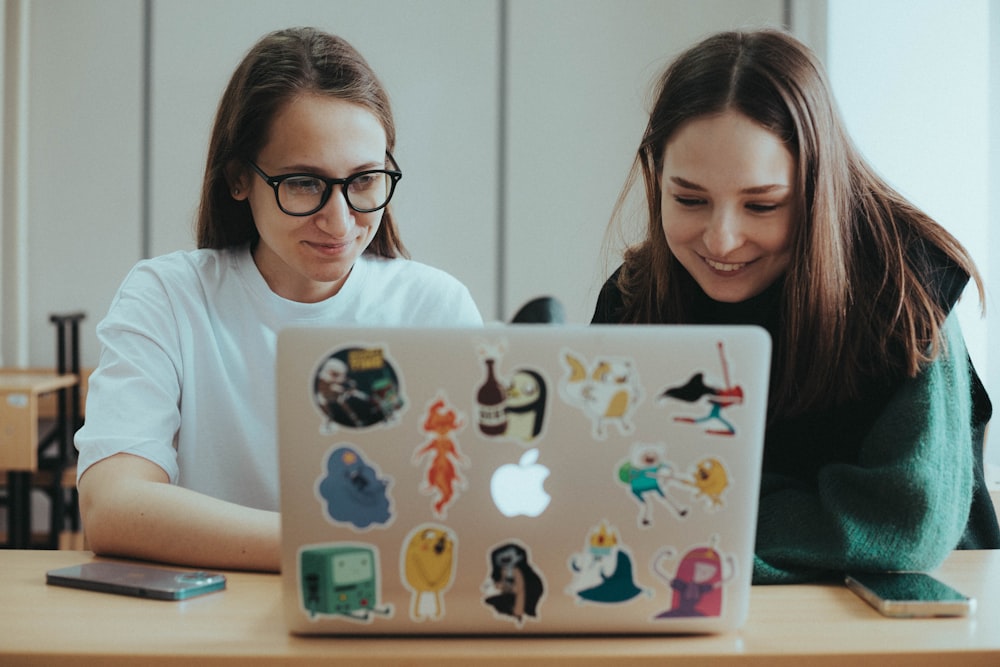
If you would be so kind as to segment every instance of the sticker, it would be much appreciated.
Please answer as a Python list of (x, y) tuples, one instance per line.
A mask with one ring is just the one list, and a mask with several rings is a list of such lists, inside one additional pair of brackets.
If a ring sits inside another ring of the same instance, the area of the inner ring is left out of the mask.
[(314, 376), (313, 391), (315, 403), (325, 420), (321, 428), (323, 434), (331, 434), (337, 431), (338, 426), (356, 429), (394, 422), (405, 403), (399, 377), (385, 350), (380, 347), (345, 347), (331, 354), (320, 363)]
[(450, 435), (464, 428), (465, 422), (461, 415), (448, 405), (445, 398), (438, 397), (428, 408), (423, 430), (430, 436), (430, 441), (416, 450), (413, 456), (414, 463), (419, 464), (422, 458), (428, 460), (424, 478), (420, 491), (426, 495), (433, 495), (432, 510), (439, 517), (444, 518), (448, 506), (457, 499), (458, 491), (466, 489), (466, 483), (457, 466), (468, 466), (468, 461), (460, 451), (457, 440)]
[(674, 416), (674, 422), (706, 425), (705, 430), (706, 434), (731, 437), (737, 433), (734, 425), (721, 415), (723, 410), (734, 405), (742, 404), (744, 397), (742, 386), (731, 386), (723, 343), (717, 343), (724, 380), (724, 387), (720, 388), (706, 384), (703, 372), (697, 372), (683, 385), (667, 388), (659, 396), (661, 403), (672, 399), (692, 404), (703, 403), (708, 413), (698, 416)]
[(652, 570), (667, 583), (672, 591), (671, 607), (655, 616), (656, 619), (687, 617), (717, 617), (721, 615), (723, 606), (723, 584), (731, 580), (735, 572), (735, 559), (731, 556), (723, 557), (715, 547), (717, 536), (712, 539), (713, 544), (698, 546), (689, 549), (673, 572), (664, 568), (664, 561), (676, 559), (676, 552), (671, 548), (665, 549), (653, 557)]
[(392, 517), (391, 500), (388, 492), (393, 479), (382, 475), (378, 468), (366, 462), (358, 450), (349, 445), (343, 444), (331, 449), (324, 466), (325, 474), (318, 479), (315, 489), (318, 498), (323, 506), (326, 517), (336, 523), (349, 524), (359, 529), (365, 529), (389, 522)]
[(445, 614), (443, 594), (451, 587), (454, 577), (456, 562), (457, 541), (453, 533), (444, 526), (428, 523), (414, 528), (407, 537), (400, 555), (400, 565), (402, 580), (412, 595), (411, 601), (410, 616), (413, 621), (440, 620)]
[(680, 478), (682, 483), (692, 486), (695, 494), (695, 501), (704, 500), (706, 509), (711, 510), (720, 509), (724, 504), (723, 495), (730, 484), (729, 476), (726, 468), (720, 459), (715, 457), (708, 457), (696, 463), (690, 471), (690, 478)]
[(480, 434), (492, 439), (505, 439), (527, 446), (540, 437), (544, 428), (547, 405), (547, 383), (543, 374), (536, 369), (524, 368), (516, 369), (508, 379), (502, 376), (498, 367), (506, 347), (504, 343), (493, 344), (481, 343), (477, 350), (484, 367), (484, 380), (476, 391), (477, 423)]
[(572, 574), (572, 580), (565, 592), (581, 603), (586, 602), (609, 604), (628, 602), (643, 593), (648, 597), (652, 595), (652, 591), (641, 587), (635, 582), (633, 562), (630, 550), (619, 542), (619, 537), (615, 529), (607, 526), (605, 521), (590, 530), (584, 550), (574, 554), (569, 559), (568, 566)]
[(639, 513), (637, 519), (639, 527), (646, 528), (652, 525), (652, 507), (650, 500), (655, 499), (668, 508), (679, 518), (685, 517), (690, 510), (671, 497), (668, 486), (672, 484), (682, 484), (685, 480), (674, 472), (674, 465), (666, 459), (666, 447), (662, 444), (649, 444), (635, 443), (632, 447), (630, 457), (620, 462), (617, 471), (617, 479), (627, 487), (633, 498), (639, 505)]
[(331, 616), (353, 621), (368, 623), (376, 616), (391, 618), (393, 614), (392, 605), (380, 605), (380, 581), (381, 573), (378, 549), (370, 544), (344, 542), (304, 547), (299, 551), (299, 572), (301, 603), (304, 611), (312, 620), (319, 616)]
[(622, 435), (630, 434), (634, 429), (631, 417), (644, 396), (634, 362), (630, 359), (600, 356), (589, 362), (583, 357), (571, 351), (564, 351), (562, 355), (563, 366), (566, 373), (559, 385), (561, 396), (566, 403), (581, 410), (592, 422), (592, 429), (594, 437), (602, 440), (606, 438), (608, 424), (614, 424)]
[(513, 621), (520, 628), (526, 620), (538, 620), (539, 608), (545, 593), (545, 586), (542, 576), (532, 567), (529, 550), (517, 541), (511, 541), (495, 547), (488, 555), (488, 578), (484, 585), (485, 595), (483, 602), (490, 607), (497, 618)]

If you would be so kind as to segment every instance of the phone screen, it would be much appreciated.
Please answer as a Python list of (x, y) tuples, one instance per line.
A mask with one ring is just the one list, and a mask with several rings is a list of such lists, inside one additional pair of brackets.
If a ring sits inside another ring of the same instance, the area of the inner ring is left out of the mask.
[(845, 580), (847, 586), (884, 615), (904, 617), (929, 616), (966, 616), (974, 609), (974, 600), (928, 574), (915, 572), (895, 572), (893, 573), (862, 573), (848, 575)]
[(46, 575), (46, 582), (50, 584), (104, 592), (166, 600), (183, 600), (194, 596), (224, 589), (226, 584), (224, 574), (176, 570), (131, 563), (109, 562), (92, 562), (49, 571)]

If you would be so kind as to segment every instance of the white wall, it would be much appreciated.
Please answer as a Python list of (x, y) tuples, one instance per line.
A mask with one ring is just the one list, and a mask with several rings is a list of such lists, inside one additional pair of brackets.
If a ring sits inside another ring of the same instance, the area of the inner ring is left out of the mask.
[(395, 155), (405, 173), (393, 200), (404, 241), (415, 259), (438, 265), (463, 278), (485, 314), (495, 311), (493, 283), (498, 261), (491, 242), (498, 224), (496, 191), (498, 102), (498, 6), (497, 2), (377, 0), (362, 3), (307, 0), (280, 4), (267, 0), (174, 0), (153, 3), (152, 28), (152, 251), (154, 255), (194, 246), (192, 224), (199, 195), (210, 128), (218, 100), (235, 66), (256, 39), (275, 28), (311, 24), (343, 36), (365, 56), (388, 89), (393, 102), (398, 141)]
[[(150, 0), (148, 43), (143, 3), (131, 0), (6, 0), (6, 6), (23, 10), (28, 20), (7, 66), (23, 66), (29, 83), (23, 96), (5, 85), (6, 95), (26, 109), (10, 135), (26, 144), (26, 155), (15, 163), (5, 193), (25, 188), (23, 199), (13, 198), (21, 217), (3, 216), (4, 253), (0, 258), (0, 365), (51, 365), (54, 337), (48, 313), (84, 309), (83, 364), (96, 365), (98, 352), (93, 330), (129, 267), (147, 252), (154, 255), (193, 247), (193, 224), (209, 131), (217, 101), (232, 69), (255, 39), (274, 28), (311, 23), (345, 36), (369, 59), (392, 95), (400, 135), (397, 154), (405, 173), (395, 200), (403, 236), (415, 258), (446, 269), (467, 283), (487, 319), (506, 319), (527, 299), (546, 292), (562, 298), (573, 321), (589, 320), (596, 288), (605, 275), (599, 252), (607, 219), (640, 135), (650, 82), (669, 56), (707, 32), (733, 26), (776, 24), (782, 19), (783, 0), (635, 0), (623, 3), (617, 0), (371, 0), (365, 3), (325, 0), (276, 3), (270, 0)], [(148, 46), (149, 105), (143, 97)], [(17, 144), (5, 140), (5, 155)]]
[(519, 305), (540, 293), (552, 293), (563, 300), (570, 321), (590, 322), (599, 288), (617, 262), (607, 263), (601, 251), (607, 223), (647, 123), (652, 84), (675, 53), (709, 33), (728, 28), (781, 25), (782, 0), (704, 0), (699, 2), (651, 0), (612, 2), (605, 0), (527, 0), (510, 3), (509, 95), (507, 101), (506, 258), (504, 317), (509, 317)]
[[(1000, 273), (997, 235), (991, 232), (989, 221), (997, 217), (996, 195), (998, 180), (996, 105), (990, 106), (991, 49), (997, 49), (1000, 4), (994, 0), (885, 0), (873, 3), (868, 0), (836, 0), (829, 3), (828, 39), (828, 67), (832, 84), (849, 130), (863, 153), (889, 182), (953, 233), (969, 249), (987, 285), (987, 317), (980, 317), (980, 305), (974, 288), (968, 288), (958, 308), (969, 351), (994, 401), (1000, 394), (1000, 355), (990, 349), (1000, 334), (1000, 299)], [(1000, 431), (994, 427), (988, 452), (991, 459), (1000, 464)], [(995, 82), (992, 95), (998, 94)]]

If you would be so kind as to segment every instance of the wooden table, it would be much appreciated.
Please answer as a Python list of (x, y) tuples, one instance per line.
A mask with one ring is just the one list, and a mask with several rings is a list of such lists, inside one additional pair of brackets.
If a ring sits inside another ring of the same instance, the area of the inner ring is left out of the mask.
[(31, 477), (38, 470), (39, 420), (39, 398), (45, 394), (76, 385), (78, 381), (77, 375), (0, 370), (0, 473), (6, 471), (8, 491), (8, 543), (15, 548), (27, 547), (30, 543), (31, 529), (30, 507)]
[(89, 551), (0, 551), (0, 665), (24, 665), (216, 664), (324, 664), (467, 666), (555, 665), (636, 666), (673, 664), (694, 665), (879, 665), (1000, 665), (1000, 551), (954, 552), (936, 574), (943, 580), (978, 599), (978, 608), (971, 618), (891, 619), (883, 617), (840, 585), (815, 585), (754, 587), (748, 623), (739, 633), (715, 636), (652, 638), (398, 638), (343, 639), (290, 637), (283, 623), (278, 575), (229, 572), (228, 590), (181, 602), (166, 602), (49, 586), (44, 583), (46, 570), (92, 560)]

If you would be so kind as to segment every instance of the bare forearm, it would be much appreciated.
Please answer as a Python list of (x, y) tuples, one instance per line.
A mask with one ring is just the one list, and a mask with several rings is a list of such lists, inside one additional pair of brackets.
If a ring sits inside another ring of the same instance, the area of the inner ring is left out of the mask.
[(162, 482), (115, 475), (113, 480), (101, 479), (106, 471), (98, 470), (99, 464), (81, 480), (81, 509), (89, 545), (96, 553), (131, 557), (208, 568), (278, 571), (280, 567), (280, 519), (277, 513), (247, 508)]

